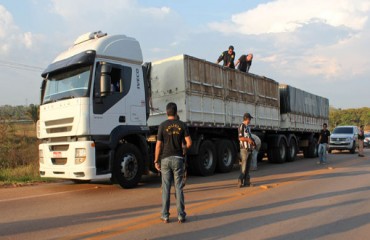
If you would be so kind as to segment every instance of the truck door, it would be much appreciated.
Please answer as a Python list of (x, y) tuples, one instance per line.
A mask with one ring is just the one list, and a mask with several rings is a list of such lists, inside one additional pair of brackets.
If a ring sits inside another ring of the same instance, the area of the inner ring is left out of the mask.
[(126, 100), (125, 96), (131, 91), (132, 68), (127, 66), (105, 62), (97, 62), (96, 67), (93, 89), (92, 107), (90, 123), (91, 135), (109, 135), (112, 130), (117, 126), (127, 124), (128, 114), (126, 107)]

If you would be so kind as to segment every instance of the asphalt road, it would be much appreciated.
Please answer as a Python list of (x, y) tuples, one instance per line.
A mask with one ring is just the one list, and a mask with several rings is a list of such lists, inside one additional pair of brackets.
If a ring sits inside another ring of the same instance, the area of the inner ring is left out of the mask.
[(75, 184), (69, 181), (58, 183), (0, 189), (0, 239), (141, 239), (268, 239), (272, 240), (303, 239), (370, 239), (370, 149), (365, 149), (366, 158), (361, 158), (354, 154), (335, 152), (329, 155), (329, 165), (316, 165), (317, 159), (299, 159), (292, 163), (276, 164), (261, 163), (258, 171), (252, 172), (253, 187), (245, 188), (237, 188), (238, 166), (230, 173), (204, 177), (190, 176), (185, 189), (186, 210), (188, 215), (187, 223), (177, 224), (175, 198), (171, 197), (171, 210), (170, 223), (165, 224), (160, 221), (161, 199), (160, 180), (158, 176), (145, 177), (140, 185), (134, 189), (122, 189), (107, 182), (97, 182), (86, 184)]

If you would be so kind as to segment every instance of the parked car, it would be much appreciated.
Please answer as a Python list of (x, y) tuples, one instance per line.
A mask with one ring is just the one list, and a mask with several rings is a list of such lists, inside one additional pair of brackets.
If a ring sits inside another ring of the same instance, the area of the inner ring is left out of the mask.
[(369, 133), (365, 133), (364, 146), (365, 147), (370, 148), (370, 131)]
[(358, 136), (359, 130), (357, 126), (339, 126), (334, 129), (332, 133), (331, 133), (329, 146), (328, 151), (330, 153), (334, 150), (349, 150), (351, 154), (352, 153), (355, 153), (356, 148), (358, 145)]

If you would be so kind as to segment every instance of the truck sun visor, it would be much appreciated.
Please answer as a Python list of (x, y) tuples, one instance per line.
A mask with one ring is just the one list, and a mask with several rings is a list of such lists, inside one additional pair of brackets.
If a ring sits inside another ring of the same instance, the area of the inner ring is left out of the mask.
[(76, 66), (85, 66), (93, 63), (96, 55), (96, 51), (90, 50), (88, 51), (82, 52), (71, 57), (60, 61), (55, 62), (49, 65), (46, 69), (41, 75), (44, 78), (50, 73), (75, 67)]

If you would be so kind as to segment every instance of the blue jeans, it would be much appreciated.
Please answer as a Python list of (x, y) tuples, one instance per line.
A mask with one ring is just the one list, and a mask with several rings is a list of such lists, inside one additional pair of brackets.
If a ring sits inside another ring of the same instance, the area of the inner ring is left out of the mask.
[(320, 159), (320, 163), (327, 163), (326, 155), (326, 151), (327, 145), (326, 143), (320, 143), (318, 149), (318, 154)]
[(168, 219), (170, 214), (169, 212), (170, 204), (170, 193), (173, 180), (174, 182), (176, 194), (176, 202), (178, 217), (178, 219), (185, 219), (186, 216), (183, 189), (184, 165), (184, 159), (179, 157), (171, 156), (161, 160), (162, 189), (162, 219)]
[(255, 148), (252, 152), (252, 156), (251, 167), (253, 169), (257, 169), (257, 164), (258, 152)]

